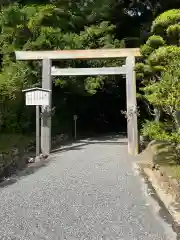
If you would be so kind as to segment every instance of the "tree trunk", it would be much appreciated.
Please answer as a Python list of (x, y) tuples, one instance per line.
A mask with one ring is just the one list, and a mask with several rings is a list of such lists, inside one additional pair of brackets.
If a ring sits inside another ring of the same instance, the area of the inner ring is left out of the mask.
[(161, 114), (161, 110), (159, 108), (155, 107), (154, 110), (155, 122), (157, 122), (157, 124), (160, 120)]
[(173, 115), (176, 126), (177, 131), (180, 131), (180, 111), (175, 111), (175, 113)]

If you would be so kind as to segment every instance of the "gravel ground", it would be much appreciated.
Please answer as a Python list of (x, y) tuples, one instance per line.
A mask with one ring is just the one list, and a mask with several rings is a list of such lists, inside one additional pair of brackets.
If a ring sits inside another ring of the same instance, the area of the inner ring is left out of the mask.
[(157, 212), (158, 206), (150, 201), (146, 195), (141, 179), (135, 172), (132, 167), (132, 158), (128, 156), (126, 140), (114, 138), (110, 140), (105, 139), (101, 140), (85, 142), (69, 150), (54, 154), (50, 159), (47, 165), (31, 172), (31, 174), (22, 177), (11, 185), (0, 188), (0, 239), (8, 239), (39, 240), (43, 239), (62, 240), (130, 240), (171, 240), (176, 239), (176, 235), (168, 225), (159, 217)]

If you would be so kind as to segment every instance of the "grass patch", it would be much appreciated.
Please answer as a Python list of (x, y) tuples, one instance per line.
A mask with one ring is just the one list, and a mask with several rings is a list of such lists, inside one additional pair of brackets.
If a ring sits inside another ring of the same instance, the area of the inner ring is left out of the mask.
[(22, 149), (28, 146), (29, 143), (34, 140), (34, 136), (32, 135), (27, 136), (19, 134), (1, 134), (0, 137), (0, 153), (7, 152), (8, 152), (14, 147), (16, 147)]
[[(154, 163), (159, 165), (163, 171), (164, 171), (170, 176), (178, 180), (180, 180), (180, 159), (178, 159), (177, 160), (177, 155), (172, 145), (168, 143), (160, 143), (152, 146), (154, 154), (153, 161)], [(180, 156), (178, 157), (180, 158)]]

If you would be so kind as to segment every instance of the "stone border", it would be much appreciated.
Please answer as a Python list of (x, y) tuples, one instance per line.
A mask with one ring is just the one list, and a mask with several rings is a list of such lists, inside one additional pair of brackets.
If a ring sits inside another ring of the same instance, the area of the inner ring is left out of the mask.
[(151, 183), (156, 193), (167, 209), (170, 214), (171, 214), (173, 218), (176, 223), (180, 224), (180, 182), (167, 175), (167, 174), (161, 167), (157, 166), (154, 165), (153, 160), (154, 153), (152, 149), (152, 145), (156, 142), (152, 141), (148, 146), (137, 158), (137, 162), (136, 163), (140, 168)]

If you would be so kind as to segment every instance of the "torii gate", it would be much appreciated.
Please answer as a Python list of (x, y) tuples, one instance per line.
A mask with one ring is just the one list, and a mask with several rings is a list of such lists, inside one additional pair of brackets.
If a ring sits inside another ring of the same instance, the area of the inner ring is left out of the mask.
[[(85, 75), (83, 76), (92, 75), (117, 75), (122, 74), (126, 75), (126, 87), (127, 109), (127, 114), (128, 146), (128, 150), (129, 154), (134, 155), (138, 155), (138, 137), (137, 114), (136, 91), (136, 80), (134, 68), (135, 66), (135, 57), (140, 55), (139, 48), (129, 48), (125, 49), (100, 49), (78, 50), (69, 50), (35, 51), (15, 51), (17, 61), (18, 60), (42, 60), (42, 88), (52, 91), (52, 83), (51, 76), (74, 76)], [(101, 59), (120, 58), (125, 56), (126, 60), (126, 64), (121, 67), (113, 67), (91, 68), (71, 68), (57, 69), (52, 67), (52, 60), (58, 60), (77, 59), (81, 60), (94, 59)], [(41, 133), (41, 150), (43, 154), (49, 154), (51, 150), (51, 115), (49, 114), (51, 110), (51, 98), (50, 101), (50, 105), (46, 108), (42, 108)]]

